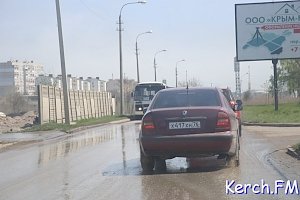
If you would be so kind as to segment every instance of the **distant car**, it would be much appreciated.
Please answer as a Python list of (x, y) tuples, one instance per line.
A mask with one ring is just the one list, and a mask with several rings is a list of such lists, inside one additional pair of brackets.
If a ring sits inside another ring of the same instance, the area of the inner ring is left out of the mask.
[(236, 164), (239, 164), (239, 147), (238, 122), (234, 112), (220, 89), (216, 88), (172, 88), (162, 90), (158, 92), (151, 103), (142, 119), (141, 130), (139, 137), (140, 149), (140, 160), (143, 170), (153, 170), (153, 168), (166, 169), (166, 164), (165, 160), (177, 157), (190, 157), (211, 156), (218, 155), (218, 158), (235, 158)]
[(242, 105), (242, 101), (240, 100), (235, 100), (235, 99), (230, 89), (228, 88), (223, 88), (222, 91), (224, 95), (234, 111), (235, 111), (237, 119), (238, 119), (239, 125), (239, 133), (240, 137), (242, 133), (242, 127), (241, 110), (243, 109)]

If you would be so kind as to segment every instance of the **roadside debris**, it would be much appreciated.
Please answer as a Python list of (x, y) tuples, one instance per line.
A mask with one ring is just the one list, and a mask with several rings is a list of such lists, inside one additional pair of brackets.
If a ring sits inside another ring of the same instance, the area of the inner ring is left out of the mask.
[(6, 117), (5, 113), (1, 112), (0, 113), (0, 117)]
[(300, 160), (300, 156), (299, 152), (296, 151), (293, 147), (289, 146), (287, 148), (287, 152), (286, 153), (293, 157), (298, 158), (296, 159)]
[(23, 130), (24, 128), (33, 126), (34, 123), (36, 123), (37, 114), (33, 111), (30, 111), (20, 116), (11, 117), (4, 114), (5, 113), (0, 112), (0, 133), (3, 132), (3, 133), (8, 132), (18, 132)]

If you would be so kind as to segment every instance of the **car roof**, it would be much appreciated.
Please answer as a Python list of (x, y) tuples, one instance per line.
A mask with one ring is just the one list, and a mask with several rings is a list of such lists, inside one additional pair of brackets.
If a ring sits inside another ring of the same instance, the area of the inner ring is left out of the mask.
[(213, 87), (187, 87), (189, 88), (183, 87), (178, 87), (176, 88), (169, 88), (159, 91), (162, 92), (177, 91), (183, 91), (190, 90), (188, 91), (201, 90), (220, 90), (219, 88)]
[[(220, 90), (219, 88), (209, 87), (193, 87), (189, 88), (182, 87), (178, 88), (169, 88), (159, 91), (156, 96), (152, 102), (150, 107), (157, 108), (175, 107), (186, 106), (185, 104), (189, 104), (191, 106), (218, 106), (223, 105), (223, 101), (221, 96), (224, 96)], [(193, 98), (191, 98), (187, 101), (185, 100), (188, 100), (181, 95), (186, 93), (187, 94), (191, 94)], [(202, 94), (203, 93), (202, 97), (198, 96), (197, 97), (198, 93)], [(211, 96), (214, 92), (216, 95), (215, 97)], [(201, 99), (196, 100), (195, 97), (199, 98)]]

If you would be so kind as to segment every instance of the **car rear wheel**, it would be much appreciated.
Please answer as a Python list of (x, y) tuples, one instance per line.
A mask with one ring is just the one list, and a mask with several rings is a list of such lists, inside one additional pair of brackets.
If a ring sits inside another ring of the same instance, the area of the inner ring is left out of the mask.
[(240, 145), (240, 137), (237, 137), (236, 149), (235, 160), (235, 165), (236, 167), (239, 166), (240, 162), (239, 161)]
[(238, 167), (240, 165), (240, 161), (239, 157), (241, 156), (239, 156), (240, 150), (240, 137), (236, 137), (237, 139), (236, 143), (235, 152), (233, 155), (229, 156), (228, 155), (226, 160), (227, 166), (233, 166)]
[(159, 171), (165, 171), (166, 169), (166, 161), (165, 160), (160, 158), (156, 158), (155, 161), (155, 169)]
[(153, 157), (144, 155), (144, 154), (141, 150), (140, 152), (140, 160), (141, 166), (144, 172), (145, 171), (152, 171), (154, 167), (155, 161)]

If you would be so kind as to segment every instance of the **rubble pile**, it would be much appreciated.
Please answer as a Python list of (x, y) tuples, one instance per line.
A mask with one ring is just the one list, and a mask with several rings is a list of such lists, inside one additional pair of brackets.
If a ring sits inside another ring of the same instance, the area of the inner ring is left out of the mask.
[(26, 127), (30, 127), (31, 126), (36, 122), (37, 114), (33, 111), (29, 111), (22, 115), (13, 117), (7, 116), (3, 113), (0, 116), (0, 133), (3, 132), (18, 132), (22, 130)]

